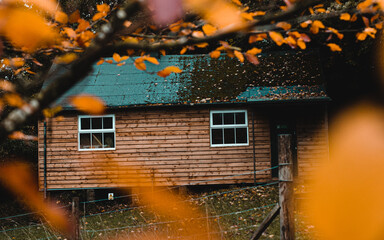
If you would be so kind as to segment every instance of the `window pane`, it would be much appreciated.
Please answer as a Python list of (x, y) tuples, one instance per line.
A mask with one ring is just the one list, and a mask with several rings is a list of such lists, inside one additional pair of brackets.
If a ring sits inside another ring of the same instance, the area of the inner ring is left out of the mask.
[(224, 123), (225, 125), (234, 124), (234, 113), (224, 113)]
[(88, 118), (81, 118), (81, 129), (83, 130), (90, 129), (90, 119)]
[(101, 148), (103, 144), (102, 143), (102, 133), (93, 133), (92, 136), (92, 148)]
[(114, 141), (115, 143), (114, 137), (114, 133), (104, 133), (104, 148), (114, 148)]
[(90, 139), (90, 134), (88, 133), (81, 133), (80, 136), (80, 149), (87, 149), (91, 148)]
[(102, 129), (102, 118), (100, 117), (98, 118), (92, 118), (92, 129)]
[(211, 135), (212, 139), (212, 144), (223, 144), (223, 134), (222, 129), (212, 129)]
[(112, 117), (104, 117), (103, 120), (103, 129), (111, 129), (113, 128), (112, 123)]
[(247, 128), (237, 128), (236, 131), (236, 143), (247, 143)]
[(231, 144), (235, 143), (235, 129), (231, 128), (227, 129), (224, 129), (224, 143), (227, 144)]
[(239, 112), (241, 113), (235, 113), (236, 123), (237, 124), (245, 124), (245, 113), (243, 112)]
[(222, 113), (214, 113), (213, 116), (213, 125), (222, 125)]

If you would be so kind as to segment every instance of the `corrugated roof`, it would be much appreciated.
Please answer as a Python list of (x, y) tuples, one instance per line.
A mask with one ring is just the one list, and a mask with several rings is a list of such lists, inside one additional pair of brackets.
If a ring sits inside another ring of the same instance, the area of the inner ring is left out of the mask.
[[(77, 84), (56, 102), (67, 108), (71, 108), (66, 101), (67, 97), (84, 93), (95, 95), (103, 99), (108, 107), (178, 104), (191, 103), (244, 102), (284, 100), (324, 100), (328, 99), (323, 87), (319, 61), (312, 53), (302, 52), (281, 52), (273, 54), (265, 54), (260, 57), (260, 64), (256, 66), (249, 63), (241, 63), (236, 59), (223, 56), (218, 59), (212, 59), (207, 55), (169, 55), (159, 57), (159, 66), (151, 63), (146, 63), (148, 69), (144, 72), (135, 68), (133, 64), (134, 58), (126, 60), (122, 67), (115, 64), (104, 63), (100, 65), (95, 65), (93, 73)], [(179, 74), (173, 73), (166, 78), (160, 77), (156, 73), (168, 66), (176, 66), (184, 71)]]

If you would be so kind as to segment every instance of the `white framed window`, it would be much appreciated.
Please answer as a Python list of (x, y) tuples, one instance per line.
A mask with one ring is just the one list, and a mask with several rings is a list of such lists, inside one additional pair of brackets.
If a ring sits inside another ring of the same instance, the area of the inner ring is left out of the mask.
[(84, 115), (82, 116), (78, 116), (78, 147), (79, 151), (100, 150), (115, 150), (115, 115), (91, 116)]
[(248, 135), (248, 123), (247, 110), (230, 110), (218, 111), (210, 111), (210, 141), (212, 147), (237, 146), (244, 146), (249, 144)]

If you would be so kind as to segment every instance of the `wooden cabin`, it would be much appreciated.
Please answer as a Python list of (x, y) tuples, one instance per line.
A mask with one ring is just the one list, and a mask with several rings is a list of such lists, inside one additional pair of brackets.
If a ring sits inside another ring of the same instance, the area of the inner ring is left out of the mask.
[[(159, 57), (159, 65), (147, 63), (147, 72), (137, 70), (129, 58), (123, 66), (105, 63), (94, 67), (94, 72), (73, 88), (55, 104), (62, 105), (61, 119), (54, 118), (39, 122), (39, 177), (40, 189), (55, 190), (112, 188), (121, 186), (116, 168), (106, 168), (109, 162), (148, 173), (153, 185), (184, 185), (248, 183), (269, 181), (277, 176), (277, 134), (288, 133), (293, 135), (294, 168), (296, 176), (303, 180), (310, 177), (312, 170), (328, 156), (328, 137), (327, 104), (331, 99), (326, 95), (319, 62), (316, 54), (308, 52), (279, 52), (260, 56), (260, 64), (256, 66), (223, 56), (218, 59), (212, 59), (206, 55), (172, 55)], [(105, 101), (107, 110), (104, 116), (89, 116), (76, 110), (68, 104), (67, 97), (84, 93), (96, 95)], [(167, 66), (178, 66), (184, 72), (163, 78), (155, 73)]]

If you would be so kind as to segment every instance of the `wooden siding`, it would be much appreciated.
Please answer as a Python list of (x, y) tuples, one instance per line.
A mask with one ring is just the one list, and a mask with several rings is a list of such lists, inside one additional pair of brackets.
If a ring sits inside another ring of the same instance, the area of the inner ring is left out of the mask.
[[(253, 182), (254, 174), (242, 175), (253, 171), (253, 139), (255, 140), (256, 158), (256, 170), (270, 168), (270, 132), (268, 118), (265, 114), (255, 114), (255, 137), (252, 136), (252, 130), (251, 111), (248, 112), (249, 126), (249, 146), (227, 147), (210, 147), (209, 109), (192, 109), (134, 110), (120, 111), (116, 113), (116, 150), (110, 151), (78, 151), (78, 119), (76, 114), (66, 115), (62, 121), (50, 120), (48, 124), (47, 139), (47, 181), (48, 189), (116, 187), (121, 186), (122, 179), (118, 170), (111, 163), (121, 166), (128, 175), (137, 169), (148, 174), (150, 180), (145, 184), (168, 185), (246, 183)], [(43, 140), (43, 123), (39, 121), (39, 178), (40, 188), (43, 188), (43, 153), (44, 149)], [(265, 181), (270, 179), (270, 171), (256, 173), (257, 181)], [(217, 178), (222, 179), (218, 181), (209, 181)], [(229, 177), (233, 175), (241, 175), (236, 177)]]
[(315, 169), (318, 168), (320, 163), (324, 161), (328, 160), (329, 155), (328, 132), (328, 123), (325, 105), (320, 108), (309, 108), (304, 111), (301, 111), (301, 113), (297, 114), (297, 148), (298, 170), (298, 175), (301, 180), (307, 180), (311, 178)]

